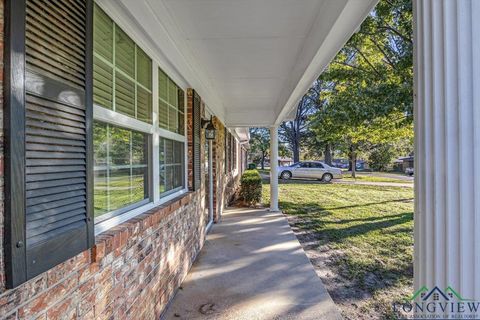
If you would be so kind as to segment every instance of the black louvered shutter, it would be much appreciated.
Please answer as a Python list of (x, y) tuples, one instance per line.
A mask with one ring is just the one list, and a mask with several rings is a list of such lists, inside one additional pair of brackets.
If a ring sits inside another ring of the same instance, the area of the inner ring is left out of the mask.
[(16, 40), (7, 40), (7, 56), (15, 50), (24, 54), (24, 66), (13, 59), (8, 60), (7, 68), (24, 73), (24, 79), (18, 79), (18, 75), (13, 72), (7, 73), (11, 80), (9, 92), (21, 80), (22, 92), (15, 92), (6, 103), (7, 144), (6, 175), (7, 213), (10, 230), (7, 235), (11, 265), (7, 270), (8, 285), (13, 287), (41, 273), (91, 247), (94, 241), (92, 211), (93, 206), (92, 133), (92, 8), (92, 0), (64, 0), (54, 1), (32, 0), (9, 0), (7, 4), (8, 36), (16, 36)]
[(201, 99), (195, 90), (193, 93), (193, 130), (192, 134), (193, 140), (193, 191), (200, 189), (201, 185)]

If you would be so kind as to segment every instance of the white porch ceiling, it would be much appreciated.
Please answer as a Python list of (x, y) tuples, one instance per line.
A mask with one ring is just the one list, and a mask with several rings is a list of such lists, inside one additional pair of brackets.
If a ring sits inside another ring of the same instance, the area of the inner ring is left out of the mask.
[[(218, 116), (230, 127), (270, 126), (280, 123), (290, 115), (303, 95), (316, 78), (357, 28), (378, 0), (141, 0), (120, 0), (126, 17), (132, 20), (153, 44), (155, 50), (168, 60), (172, 69), (178, 72), (188, 85), (196, 89), (214, 114)], [(105, 6), (113, 8), (112, 0), (102, 0)]]

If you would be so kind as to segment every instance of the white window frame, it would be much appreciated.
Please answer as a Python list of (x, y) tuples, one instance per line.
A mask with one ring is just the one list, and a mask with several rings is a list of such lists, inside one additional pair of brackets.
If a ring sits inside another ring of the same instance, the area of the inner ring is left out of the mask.
[[(124, 213), (117, 215), (103, 221), (95, 221), (95, 236), (153, 208), (182, 195), (188, 192), (188, 163), (187, 124), (187, 85), (182, 81), (177, 81), (180, 77), (174, 74), (169, 73), (167, 68), (163, 65), (154, 57), (153, 52), (144, 42), (142, 38), (135, 34), (124, 21), (117, 21), (111, 13), (104, 7), (98, 4), (113, 21), (117, 25), (152, 59), (152, 124), (147, 123), (95, 104), (93, 107), (93, 117), (94, 121), (98, 121), (148, 134), (151, 136), (151, 144), (148, 149), (149, 151), (148, 157), (149, 181), (153, 194), (148, 196), (151, 200), (147, 204), (141, 205)], [(159, 127), (159, 109), (158, 74), (159, 67), (177, 84), (177, 86), (184, 91), (184, 135), (172, 132)], [(159, 154), (160, 150), (159, 146), (160, 138), (164, 138), (181, 142), (184, 144), (184, 188), (165, 196), (160, 197), (160, 171)]]

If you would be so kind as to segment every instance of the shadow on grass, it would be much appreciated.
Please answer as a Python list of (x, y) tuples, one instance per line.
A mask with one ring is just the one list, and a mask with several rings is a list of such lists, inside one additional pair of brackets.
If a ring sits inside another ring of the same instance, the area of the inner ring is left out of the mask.
[[(311, 260), (314, 265), (320, 265), (324, 264), (337, 275), (323, 280), (330, 282), (329, 291), (334, 301), (353, 301), (357, 299), (361, 300), (380, 291), (387, 290), (392, 299), (401, 299), (399, 287), (412, 285), (413, 271), (412, 259), (402, 248), (410, 245), (404, 236), (412, 232), (412, 228), (401, 227), (402, 224), (410, 222), (413, 218), (413, 212), (405, 212), (389, 216), (360, 219), (351, 219), (336, 221), (317, 221), (308, 218), (294, 225), (303, 231), (297, 237), (306, 250), (325, 251), (328, 257), (321, 255)], [(378, 238), (382, 241), (382, 246), (371, 244), (370, 249), (366, 249), (349, 240), (354, 237), (363, 236), (371, 232), (386, 230), (378, 236), (387, 238)], [(336, 228), (334, 226), (342, 226), (350, 221), (361, 222), (352, 226)], [(401, 239), (397, 242), (394, 237), (398, 235)], [(312, 243), (312, 239), (316, 239), (316, 245)]]
[[(303, 230), (313, 234), (318, 234), (315, 238), (324, 240), (328, 242), (342, 242), (344, 239), (361, 235), (377, 230), (381, 230), (406, 223), (413, 220), (413, 212), (406, 212), (397, 214), (378, 217), (373, 217), (353, 219), (347, 219), (335, 221), (330, 220), (326, 221), (316, 218), (321, 218), (321, 216), (327, 216), (332, 214), (327, 211), (322, 211), (319, 217), (317, 212), (315, 217), (303, 216), (304, 220), (296, 223), (296, 226)], [(366, 222), (343, 228), (326, 228), (325, 225), (344, 225), (352, 222)], [(412, 232), (411, 228), (403, 228), (389, 231), (387, 233), (399, 233)], [(288, 212), (288, 214), (293, 214), (302, 217), (302, 215)]]
[(360, 204), (351, 205), (347, 206), (332, 207), (328, 207), (322, 209), (324, 210), (334, 210), (345, 209), (362, 207), (371, 206), (375, 205), (392, 203), (401, 202), (410, 202), (414, 200), (414, 198), (404, 198), (402, 199), (397, 199), (385, 201), (375, 202)]
[[(310, 216), (312, 213), (315, 214), (315, 218), (332, 215), (334, 210), (357, 208), (391, 203), (406, 202), (413, 201), (413, 198), (402, 198), (404, 199), (399, 199), (384, 201), (367, 203), (363, 204), (357, 204), (348, 206), (330, 207), (326, 207), (322, 206), (315, 202), (301, 203), (297, 203), (284, 201), (280, 201), (279, 204), (280, 208), (288, 214), (300, 216)], [(340, 223), (343, 224), (352, 222), (363, 221), (373, 221), (387, 219), (385, 218), (399, 216), (397, 215), (388, 215), (384, 216), (376, 216), (365, 218), (349, 219), (345, 219), (336, 221), (336, 223)]]
[(332, 214), (331, 209), (327, 209), (315, 202), (305, 202), (300, 204), (292, 202), (279, 201), (279, 207), (286, 213), (292, 215), (296, 215), (301, 216), (314, 214), (316, 218), (319, 217), (328, 216)]
[[(330, 241), (338, 242), (342, 241), (347, 238), (353, 237), (371, 232), (376, 230), (389, 228), (396, 225), (400, 225), (408, 222), (413, 219), (413, 212), (400, 213), (400, 214), (385, 216), (383, 220), (374, 222), (368, 222), (344, 228), (323, 228), (320, 230), (323, 238), (327, 238), (329, 242)], [(347, 220), (343, 222), (341, 220), (339, 223), (343, 224), (350, 222)], [(327, 222), (330, 224), (336, 224), (337, 222)]]
[[(319, 250), (320, 246), (326, 246), (329, 257), (325, 262), (325, 257), (319, 258), (341, 276), (329, 292), (334, 299), (345, 299), (347, 294), (360, 299), (366, 294), (373, 294), (378, 291), (401, 285), (411, 285), (411, 280), (413, 276), (413, 265), (411, 259), (407, 257), (401, 247), (410, 245), (405, 243), (405, 236), (412, 233), (412, 228), (401, 226), (413, 220), (413, 212), (409, 211), (392, 214), (380, 213), (376, 215), (365, 217), (340, 219), (332, 219), (336, 214), (335, 210), (356, 208), (393, 203), (399, 203), (414, 200), (410, 198), (392, 200), (338, 207), (323, 206), (316, 203), (304, 203), (280, 202), (281, 207), (288, 215), (297, 216), (299, 220), (290, 221), (303, 232), (297, 235), (305, 249)], [(355, 248), (359, 240), (352, 242), (351, 238), (366, 236), (373, 241), (370, 249)], [(376, 247), (375, 241), (383, 242), (382, 246)], [(365, 254), (366, 258), (355, 254), (359, 249), (361, 255)], [(397, 240), (391, 239), (390, 235), (399, 236)], [(317, 245), (312, 245), (312, 239), (317, 240)], [(323, 262), (322, 261), (311, 261), (315, 265)], [(375, 255), (379, 258), (372, 259), (371, 255)], [(397, 261), (393, 263), (388, 261), (393, 259)]]
[(391, 301), (400, 301), (406, 297), (404, 292), (395, 290), (394, 287), (405, 286), (412, 286), (413, 270), (413, 264), (408, 262), (393, 266), (391, 265), (387, 266), (378, 261), (370, 264), (365, 262), (353, 259), (347, 256), (340, 256), (327, 263), (332, 269), (333, 267), (342, 278), (337, 279), (333, 290), (328, 290), (334, 300), (347, 298), (354, 300), (355, 298), (364, 299), (366, 294), (372, 295), (380, 291), (387, 290)]

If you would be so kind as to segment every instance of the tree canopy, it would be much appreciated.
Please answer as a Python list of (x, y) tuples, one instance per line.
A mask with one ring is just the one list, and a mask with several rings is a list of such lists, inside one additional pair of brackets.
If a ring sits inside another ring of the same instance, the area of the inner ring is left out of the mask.
[[(413, 132), (412, 124), (413, 116), (413, 51), (412, 4), (411, 0), (381, 0), (348, 41), (298, 104), (295, 120), (282, 123), (279, 129), (280, 142), (287, 146), (295, 161), (299, 160), (301, 154), (308, 157), (317, 157), (324, 156), (326, 163), (331, 159), (331, 151), (335, 150), (348, 156), (353, 170), (358, 154), (375, 161), (387, 161), (392, 158), (393, 150), (404, 152), (410, 149), (404, 146), (412, 142)], [(252, 132), (252, 149), (264, 158), (268, 150), (268, 143), (264, 151), (258, 152), (263, 149), (260, 137), (268, 137), (268, 132), (262, 132), (255, 128)], [(380, 150), (385, 150), (384, 154), (379, 154)]]
[(346, 147), (350, 158), (354, 163), (358, 149), (364, 150), (400, 139), (408, 139), (412, 136), (413, 94), (413, 74), (412, 5), (410, 0), (382, 0), (361, 25), (360, 30), (353, 35), (321, 76), (320, 80), (323, 84), (321, 92), (322, 107), (310, 118), (312, 130), (315, 134), (315, 141), (340, 142)]

